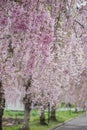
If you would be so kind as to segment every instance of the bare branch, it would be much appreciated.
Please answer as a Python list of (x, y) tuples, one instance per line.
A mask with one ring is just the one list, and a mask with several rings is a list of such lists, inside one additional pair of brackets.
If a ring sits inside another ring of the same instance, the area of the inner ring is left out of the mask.
[(82, 25), (79, 21), (75, 20), (76, 24), (77, 22), (84, 30), (84, 25)]

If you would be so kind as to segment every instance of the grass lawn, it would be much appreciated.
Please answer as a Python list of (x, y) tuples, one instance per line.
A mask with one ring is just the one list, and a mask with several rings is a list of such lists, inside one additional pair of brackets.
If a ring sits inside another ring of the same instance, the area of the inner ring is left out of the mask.
[[(63, 123), (63, 122), (75, 117), (80, 116), (78, 115), (82, 114), (82, 112), (74, 113), (76, 112), (64, 111), (60, 111), (56, 112), (57, 121), (55, 122), (50, 121), (48, 126), (41, 126), (39, 122), (39, 115), (37, 110), (35, 110), (31, 112), (31, 116), (30, 125), (31, 130), (49, 130), (61, 123)], [(7, 118), (9, 117), (14, 118), (23, 118), (24, 112), (19, 112), (5, 111), (4, 117), (8, 117)], [(4, 127), (4, 129), (2, 130), (19, 130), (20, 127), (21, 129), (21, 125), (16, 126)], [(46, 117), (46, 121), (47, 121), (47, 117), (48, 113), (47, 112), (45, 113)]]

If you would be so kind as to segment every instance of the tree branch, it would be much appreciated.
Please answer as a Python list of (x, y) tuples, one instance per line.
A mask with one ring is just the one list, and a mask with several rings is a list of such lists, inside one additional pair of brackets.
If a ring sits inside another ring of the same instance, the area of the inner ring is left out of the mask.
[(84, 25), (82, 25), (79, 21), (75, 20), (76, 24), (77, 22), (84, 30)]

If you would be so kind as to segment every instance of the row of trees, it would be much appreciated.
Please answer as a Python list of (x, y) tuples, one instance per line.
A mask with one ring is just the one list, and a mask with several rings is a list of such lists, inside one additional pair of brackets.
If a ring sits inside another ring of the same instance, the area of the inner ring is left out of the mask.
[[(22, 103), (23, 101), (25, 114), (24, 115), (24, 123), (23, 130), (29, 130), (29, 120), (31, 108), (31, 105), (37, 103), (37, 104), (41, 110), (41, 115), (42, 113), (41, 120), (42, 124), (46, 123), (45, 122), (44, 117), (44, 111), (50, 104), (50, 108), (52, 111), (52, 117), (55, 118), (54, 116), (56, 107), (67, 94), (69, 98), (65, 100), (68, 102), (75, 102), (79, 104), (79, 101), (86, 101), (86, 90), (85, 92), (86, 85), (81, 85), (86, 81), (84, 77), (84, 73), (86, 76), (87, 50), (87, 44), (86, 46), (87, 38), (86, 32), (87, 26), (86, 16), (87, 14), (87, 1), (77, 0), (11, 0), (13, 1), (7, 0), (0, 0), (0, 17), (1, 15), (0, 22), (0, 93), (2, 93), (0, 99), (0, 115), (2, 120), (3, 111), (1, 114), (2, 108), (3, 95), (2, 91), (4, 90), (5, 95), (5, 99), (9, 100), (9, 102), (14, 102), (20, 94)], [(81, 94), (78, 94), (78, 89), (80, 90)], [(85, 90), (84, 99), (83, 94)], [(1, 125), (1, 130), (2, 130), (2, 123)], [(11, 96), (13, 98), (8, 98)]]

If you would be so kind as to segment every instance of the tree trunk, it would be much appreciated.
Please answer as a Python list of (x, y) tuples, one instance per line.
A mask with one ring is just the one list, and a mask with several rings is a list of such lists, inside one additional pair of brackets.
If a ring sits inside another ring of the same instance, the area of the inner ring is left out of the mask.
[(2, 82), (0, 80), (0, 130), (2, 130), (2, 119), (4, 110), (5, 104), (4, 92), (2, 86)]
[(40, 124), (43, 125), (47, 125), (45, 119), (45, 111), (43, 110), (41, 110), (40, 120)]
[(2, 130), (2, 113), (0, 109), (0, 130)]
[(75, 111), (75, 113), (78, 113), (78, 110), (76, 106)]
[(31, 85), (32, 77), (30, 77), (27, 83), (27, 85), (25, 85), (25, 87), (26, 93), (24, 99), (23, 97), (24, 109), (24, 121), (23, 130), (30, 130), (29, 124), (30, 118), (31, 105), (32, 103), (31, 98), (31, 94), (27, 94), (28, 91), (30, 91)]
[(53, 121), (57, 121), (56, 116), (56, 111), (55, 106), (53, 106), (51, 111), (51, 115), (50, 119)]
[[(23, 130), (30, 130), (29, 123), (30, 117), (31, 105), (27, 103), (23, 104), (25, 105), (24, 116), (24, 121)], [(30, 105), (30, 106), (29, 107), (29, 105)]]
[(83, 107), (83, 112), (87, 111), (86, 110), (86, 107), (84, 105)]

